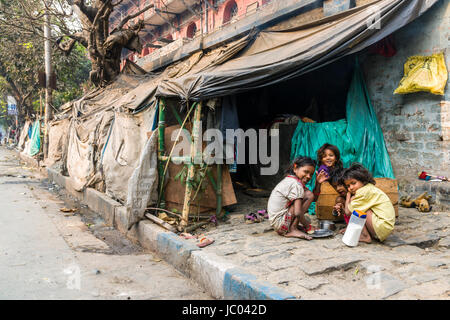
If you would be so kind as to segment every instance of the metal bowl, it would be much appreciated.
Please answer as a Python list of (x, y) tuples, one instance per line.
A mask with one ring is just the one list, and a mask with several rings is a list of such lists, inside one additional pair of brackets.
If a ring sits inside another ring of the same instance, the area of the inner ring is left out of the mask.
[(310, 234), (309, 235), (313, 238), (322, 238), (329, 237), (334, 235), (333, 231), (326, 229), (321, 229), (319, 230), (315, 230), (314, 233)]
[(320, 229), (324, 229), (333, 231), (336, 230), (336, 226), (334, 222), (329, 220), (322, 220), (324, 221), (320, 221), (319, 226)]

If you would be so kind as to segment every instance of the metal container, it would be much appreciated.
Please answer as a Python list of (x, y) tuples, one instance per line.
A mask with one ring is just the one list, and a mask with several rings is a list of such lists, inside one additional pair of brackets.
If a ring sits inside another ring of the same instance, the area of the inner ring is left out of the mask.
[(334, 235), (333, 231), (326, 229), (321, 229), (319, 230), (315, 230), (314, 233), (310, 234), (309, 235), (314, 238), (322, 238), (329, 237)]
[(334, 222), (329, 220), (322, 220), (324, 221), (320, 221), (319, 226), (320, 229), (330, 230), (332, 231), (336, 230), (336, 226)]

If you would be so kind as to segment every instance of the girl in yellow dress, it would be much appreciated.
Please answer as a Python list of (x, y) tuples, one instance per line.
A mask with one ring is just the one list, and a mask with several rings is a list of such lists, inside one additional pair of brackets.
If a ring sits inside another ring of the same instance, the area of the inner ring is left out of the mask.
[(388, 196), (381, 190), (375, 186), (375, 181), (369, 171), (359, 163), (355, 163), (343, 173), (342, 179), (348, 191), (346, 199), (345, 210), (346, 215), (349, 217), (354, 210), (359, 210), (365, 212), (367, 216), (364, 228), (363, 229), (359, 241), (363, 242), (370, 243), (373, 238), (382, 242), (391, 234), (394, 228), (395, 220), (395, 210)]

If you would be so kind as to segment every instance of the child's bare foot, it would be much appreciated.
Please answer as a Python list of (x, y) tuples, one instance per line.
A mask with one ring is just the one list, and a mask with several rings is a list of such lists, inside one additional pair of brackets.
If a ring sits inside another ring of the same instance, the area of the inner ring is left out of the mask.
[(340, 234), (344, 234), (346, 230), (346, 228), (344, 228), (339, 231)]
[(370, 235), (365, 235), (361, 234), (359, 241), (360, 242), (367, 243), (371, 243), (372, 240)]
[(300, 231), (300, 230), (294, 228), (293, 230), (285, 234), (285, 237), (293, 237), (301, 239), (310, 240), (312, 240), (312, 237), (311, 237), (305, 233)]
[(299, 230), (302, 232), (307, 233), (312, 233), (317, 230), (318, 230), (320, 229), (315, 227), (311, 225), (310, 224), (310, 228), (307, 229), (303, 226), (299, 224), (297, 228)]

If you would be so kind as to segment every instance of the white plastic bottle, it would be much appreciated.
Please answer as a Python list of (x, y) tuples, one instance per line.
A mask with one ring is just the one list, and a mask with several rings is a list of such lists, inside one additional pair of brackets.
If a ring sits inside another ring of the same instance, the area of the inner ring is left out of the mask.
[(359, 239), (366, 220), (366, 213), (358, 210), (354, 210), (352, 214), (347, 227), (344, 235), (342, 239), (343, 243), (349, 246), (354, 247), (358, 245)]

